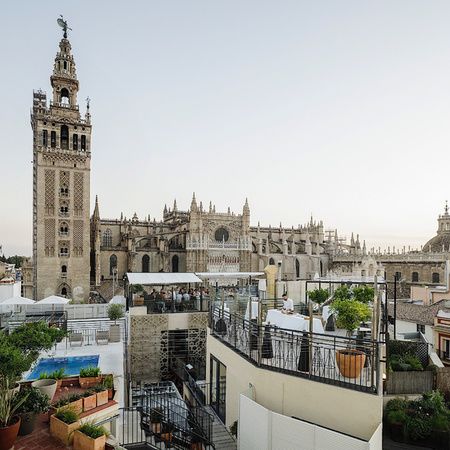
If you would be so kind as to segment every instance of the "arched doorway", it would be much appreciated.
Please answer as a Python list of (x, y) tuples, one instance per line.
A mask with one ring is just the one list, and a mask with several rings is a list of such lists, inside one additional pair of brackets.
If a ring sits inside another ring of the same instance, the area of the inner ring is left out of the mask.
[(148, 273), (150, 271), (149, 268), (150, 263), (150, 259), (148, 255), (144, 255), (142, 258), (142, 272)]
[(172, 272), (178, 272), (179, 270), (179, 259), (178, 255), (174, 255), (172, 258)]

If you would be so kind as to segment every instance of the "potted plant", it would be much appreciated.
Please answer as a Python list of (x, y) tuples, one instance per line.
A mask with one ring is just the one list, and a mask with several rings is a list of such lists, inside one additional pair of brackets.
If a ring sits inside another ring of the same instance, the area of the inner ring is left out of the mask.
[(108, 403), (108, 390), (101, 384), (100, 384), (91, 388), (92, 391), (96, 393), (96, 402), (97, 406), (100, 406), (105, 404)]
[(23, 387), (17, 395), (18, 400), (25, 398), (25, 401), (21, 403), (17, 411), (21, 418), (19, 433), (21, 435), (26, 435), (31, 433), (34, 429), (37, 415), (48, 411), (50, 405), (50, 401), (47, 395), (43, 394), (39, 389), (30, 386), (28, 387)]
[(68, 402), (69, 407), (76, 411), (80, 415), (83, 411), (83, 399), (81, 395), (81, 394), (76, 393), (74, 394), (70, 394), (68, 397), (69, 404)]
[(90, 422), (86, 422), (81, 426), (74, 432), (74, 450), (104, 450), (105, 448), (106, 438), (109, 433), (104, 427), (96, 425)]
[(50, 434), (64, 443), (66, 446), (71, 444), (73, 440), (73, 432), (80, 427), (79, 419), (79, 415), (70, 407), (66, 406), (58, 409), (55, 414), (51, 416), (50, 421)]
[(84, 411), (88, 411), (95, 408), (97, 405), (97, 397), (96, 393), (91, 390), (87, 390), (83, 395), (83, 409)]
[(111, 304), (108, 309), (108, 315), (110, 320), (115, 322), (110, 327), (110, 342), (120, 342), (120, 325), (116, 322), (124, 316), (124, 309), (122, 305), (118, 304)]
[(79, 378), (79, 383), (81, 387), (86, 388), (93, 386), (101, 382), (100, 368), (95, 366), (90, 366), (80, 369)]
[(66, 376), (65, 370), (64, 368), (60, 368), (50, 373), (48, 377), (47, 378), (51, 379), (55, 379), (57, 382), (57, 389), (61, 388), (62, 382), (62, 381)]
[(114, 394), (114, 381), (113, 376), (114, 375), (110, 374), (104, 377), (103, 383), (104, 387), (108, 390), (108, 400), (114, 399), (113, 398)]
[(26, 396), (17, 399), (17, 395), (10, 389), (10, 381), (7, 377), (0, 380), (0, 450), (9, 450), (13, 445), (18, 433), (21, 421), (21, 418), (16, 413), (18, 409), (26, 400)]
[[(371, 316), (371, 311), (368, 305), (355, 300), (350, 300), (344, 299), (335, 300), (332, 304), (331, 309), (337, 316), (337, 326), (347, 330), (348, 338), (356, 330), (361, 322), (368, 320)], [(344, 377), (351, 378), (358, 378), (365, 363), (366, 355), (363, 351), (350, 348), (340, 349), (336, 351), (336, 361), (340, 372)]]
[(50, 379), (44, 378), (46, 379), (41, 379), (31, 382), (31, 386), (38, 389), (42, 392), (42, 394), (46, 395), (49, 397), (50, 401), (52, 400), (55, 394), (57, 387), (57, 381), (54, 379)]
[(309, 299), (314, 302), (320, 306), (328, 299), (329, 295), (329, 290), (325, 289), (318, 288), (308, 292)]
[(161, 433), (161, 424), (163, 420), (164, 414), (164, 412), (162, 408), (156, 407), (155, 408), (151, 408), (150, 413), (150, 421), (152, 425), (152, 429), (153, 433)]

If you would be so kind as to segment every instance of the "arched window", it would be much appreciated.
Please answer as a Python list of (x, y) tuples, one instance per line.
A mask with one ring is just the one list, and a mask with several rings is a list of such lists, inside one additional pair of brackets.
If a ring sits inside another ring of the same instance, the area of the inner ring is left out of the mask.
[(419, 273), (417, 272), (412, 272), (412, 276), (411, 281), (414, 282), (418, 282), (419, 280)]
[(114, 254), (110, 256), (110, 274), (112, 277), (114, 269), (118, 268), (117, 267), (117, 258), (115, 254)]
[(45, 147), (47, 147), (48, 143), (48, 132), (47, 130), (43, 130), (42, 137), (42, 145)]
[(51, 147), (54, 148), (56, 147), (56, 131), (51, 131)]
[(67, 288), (65, 287), (64, 286), (61, 290), (61, 296), (66, 297), (67, 295)]
[(69, 231), (69, 228), (67, 222), (62, 222), (60, 223), (60, 227), (59, 234), (62, 236), (67, 236)]
[(67, 267), (66, 265), (62, 265), (61, 268), (61, 273), (62, 277), (66, 277), (67, 275)]
[(111, 228), (110, 230), (109, 228), (105, 230), (103, 234), (103, 246), (112, 246), (112, 235)]
[(179, 257), (176, 255), (175, 254), (172, 258), (172, 272), (178, 272), (179, 270)]
[(320, 276), (323, 276), (323, 264), (321, 260), (319, 266), (320, 272)]
[(66, 201), (62, 201), (60, 204), (60, 216), (68, 216), (69, 214), (69, 207), (67, 202)]
[(60, 142), (62, 150), (63, 149), (68, 149), (69, 143), (69, 130), (67, 125), (62, 125), (61, 128)]
[(60, 99), (60, 103), (63, 104), (67, 105), (70, 104), (69, 96), (69, 92), (67, 88), (62, 88), (64, 89), (61, 89)]
[(142, 272), (147, 273), (149, 272), (150, 259), (148, 255), (144, 255), (142, 258)]
[(300, 263), (298, 259), (295, 260), (296, 274), (296, 278), (300, 278)]
[(86, 137), (85, 135), (81, 135), (81, 149), (82, 151), (86, 150)]
[(440, 278), (439, 273), (434, 272), (432, 275), (432, 282), (434, 283), (438, 283), (440, 282)]
[(273, 258), (271, 257), (269, 260), (269, 265), (275, 265), (275, 262)]
[(73, 150), (78, 150), (78, 134), (73, 134)]

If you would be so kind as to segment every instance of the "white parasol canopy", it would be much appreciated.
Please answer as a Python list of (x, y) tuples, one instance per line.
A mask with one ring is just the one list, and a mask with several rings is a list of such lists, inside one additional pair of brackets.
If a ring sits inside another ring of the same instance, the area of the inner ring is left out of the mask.
[(37, 302), (37, 304), (66, 304), (70, 302), (70, 299), (54, 295), (51, 295)]
[(126, 299), (125, 297), (120, 295), (115, 295), (109, 302), (109, 304), (119, 304), (125, 306), (126, 304)]
[(23, 297), (19, 296), (15, 296), (5, 300), (4, 301), (0, 303), (0, 305), (21, 305), (34, 304), (35, 302), (36, 301)]

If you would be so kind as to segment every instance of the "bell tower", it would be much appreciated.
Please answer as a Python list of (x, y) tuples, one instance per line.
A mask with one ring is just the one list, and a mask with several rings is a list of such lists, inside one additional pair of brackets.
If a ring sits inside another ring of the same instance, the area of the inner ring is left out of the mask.
[(34, 91), (31, 115), (31, 123), (33, 134), (33, 252), (34, 274), (34, 299), (38, 300), (53, 294), (71, 298), (75, 302), (88, 301), (90, 286), (90, 171), (91, 149), (91, 121), (88, 99), (85, 116), (81, 116), (77, 98), (79, 87), (71, 45), (67, 37), (67, 22), (62, 19), (57, 20), (64, 31), (54, 63), (53, 72), (50, 78), (52, 89), (52, 99), (48, 105), (46, 94), (41, 91)]

